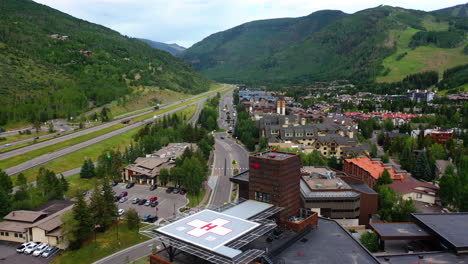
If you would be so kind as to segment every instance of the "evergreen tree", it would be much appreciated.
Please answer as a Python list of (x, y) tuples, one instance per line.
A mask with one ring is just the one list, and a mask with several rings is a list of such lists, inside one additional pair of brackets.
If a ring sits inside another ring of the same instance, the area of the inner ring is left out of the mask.
[(12, 192), (13, 188), (13, 184), (11, 179), (9, 175), (1, 169), (0, 170), (0, 187), (1, 191), (6, 192), (4, 193), (9, 194)]
[(109, 182), (106, 178), (102, 183), (102, 195), (103, 209), (102, 213), (103, 217), (103, 228), (106, 229), (114, 222), (117, 216), (117, 211), (118, 209), (116, 204), (114, 201), (114, 197), (112, 188)]
[(402, 168), (410, 172), (413, 167), (415, 162), (415, 158), (412, 150), (409, 146), (405, 146), (399, 158), (400, 162)]
[(10, 197), (9, 196), (6, 192), (2, 191), (0, 191), (0, 217), (3, 217), (9, 213), (11, 209)]
[(37, 179), (37, 188), (42, 197), (48, 200), (62, 200), (65, 192), (64, 187), (60, 180), (57, 177), (54, 172), (41, 167), (38, 174)]
[(390, 184), (394, 181), (391, 178), (391, 176), (387, 169), (384, 169), (384, 170), (379, 178), (377, 182), (378, 185), (383, 185)]
[(60, 184), (64, 193), (68, 191), (69, 189), (69, 184), (67, 180), (65, 178), (63, 174), (60, 174)]
[(101, 231), (105, 231), (105, 224), (106, 224), (108, 220), (106, 219), (104, 214), (105, 210), (105, 202), (99, 186), (95, 186), (95, 187), (92, 192), (89, 205), (90, 210), (95, 224), (102, 226), (97, 230)]
[(425, 151), (421, 151), (417, 156), (413, 172), (413, 174), (417, 179), (421, 179), (426, 181), (430, 181), (433, 180), (433, 175), (427, 155)]
[(360, 242), (371, 252), (375, 252), (379, 251), (379, 240), (377, 234), (373, 232), (371, 232), (367, 231), (363, 233), (360, 238)]
[(67, 235), (69, 232), (70, 240), (70, 245), (72, 249), (76, 249), (80, 247), (82, 242), (91, 236), (94, 228), (94, 223), (92, 215), (90, 210), (84, 199), (84, 196), (80, 193), (77, 197), (77, 201), (73, 207), (71, 217), (65, 218), (64, 225), (68, 230), (63, 230), (68, 232), (63, 232)]
[(370, 154), (372, 158), (376, 158), (378, 153), (378, 149), (376, 144), (373, 143), (371, 146), (371, 152)]

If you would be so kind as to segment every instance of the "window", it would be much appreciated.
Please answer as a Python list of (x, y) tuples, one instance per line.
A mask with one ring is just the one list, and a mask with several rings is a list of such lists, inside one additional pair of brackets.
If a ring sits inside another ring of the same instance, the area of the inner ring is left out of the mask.
[(421, 199), (422, 198), (422, 194), (421, 193), (417, 193), (416, 196), (417, 199)]
[(21, 233), (14, 233), (14, 236), (17, 238), (23, 238), (23, 234)]
[(313, 133), (311, 132), (306, 132), (306, 136), (308, 137), (312, 137), (313, 135)]
[(271, 203), (271, 195), (266, 193), (259, 192), (255, 192), (255, 200), (267, 203)]
[(285, 137), (292, 137), (293, 135), (293, 133), (289, 132), (290, 133), (285, 133)]
[(303, 133), (301, 133), (297, 132), (296, 135), (296, 137), (302, 137), (303, 135)]
[(277, 134), (280, 132), (277, 130), (271, 130), (271, 134)]
[(0, 235), (3, 236), (9, 236), (9, 232), (0, 232)]

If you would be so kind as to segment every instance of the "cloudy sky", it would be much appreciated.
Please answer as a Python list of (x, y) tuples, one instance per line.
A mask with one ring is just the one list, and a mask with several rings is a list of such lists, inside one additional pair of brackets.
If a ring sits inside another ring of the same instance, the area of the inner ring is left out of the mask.
[(429, 11), (464, 3), (466, 0), (353, 0), (219, 0), (33, 0), (79, 18), (109, 27), (123, 34), (134, 37), (144, 38), (167, 43), (176, 43), (183, 46), (188, 47), (201, 40), (209, 35), (253, 20), (284, 17), (295, 17), (304, 16), (318, 10), (329, 9), (341, 10), (347, 13), (353, 13), (360, 10), (377, 6), (382, 4)]

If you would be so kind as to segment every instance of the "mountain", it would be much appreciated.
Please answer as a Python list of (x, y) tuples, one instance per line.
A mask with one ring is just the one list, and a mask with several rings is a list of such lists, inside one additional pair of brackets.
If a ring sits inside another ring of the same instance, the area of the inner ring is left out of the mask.
[(187, 48), (178, 45), (174, 43), (172, 44), (168, 44), (160, 42), (140, 38), (141, 41), (145, 42), (155, 49), (157, 49), (169, 52), (170, 53), (175, 56), (176, 56), (186, 49)]
[(385, 6), (381, 6), (351, 14), (328, 10), (316, 12), (304, 17), (253, 21), (210, 36), (183, 52), (180, 56), (204, 74), (215, 80), (228, 82), (263, 83), (287, 83), (294, 84), (325, 80), (346, 79), (361, 81), (400, 81), (407, 75), (424, 70), (436, 70), (441, 72), (446, 69), (468, 61), (468, 55), (462, 51), (466, 42), (467, 20), (463, 18), (451, 17), (438, 14)]
[(199, 93), (207, 90), (210, 82), (182, 60), (162, 51), (153, 48), (137, 39), (130, 38), (108, 28), (82, 20), (29, 0), (1, 0), (0, 5), (0, 95), (0, 124), (15, 121), (44, 121), (51, 118), (75, 116), (87, 109), (89, 104), (102, 105), (131, 92), (133, 87), (152, 86), (188, 93)]
[(437, 10), (433, 11), (439, 13), (449, 15), (461, 17), (467, 17), (468, 15), (468, 3), (464, 4), (458, 5), (455, 6)]

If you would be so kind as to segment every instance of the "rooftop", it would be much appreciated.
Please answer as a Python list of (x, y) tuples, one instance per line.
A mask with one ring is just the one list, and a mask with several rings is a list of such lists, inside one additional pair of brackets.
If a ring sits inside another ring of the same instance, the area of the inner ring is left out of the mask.
[(384, 169), (387, 169), (392, 179), (401, 179), (401, 175), (398, 175), (400, 171), (397, 172), (393, 167), (385, 166), (384, 165), (381, 161), (369, 159), (370, 158), (357, 158), (353, 159), (346, 159), (346, 162), (352, 163), (366, 171), (374, 178), (376, 179), (380, 178), (381, 174), (383, 173)]
[(288, 158), (295, 156), (299, 154), (284, 152), (272, 151), (269, 151), (260, 153), (254, 155), (255, 157), (259, 157), (263, 158), (279, 160), (284, 160)]
[(35, 211), (19, 210), (17, 211), (13, 211), (4, 217), (4, 220), (6, 220), (22, 222), (32, 223), (36, 221), (40, 218), (47, 215), (47, 212), (39, 211)]
[(468, 236), (466, 233), (468, 229), (468, 213), (436, 213), (420, 214), (416, 213), (411, 215), (415, 218), (417, 224), (421, 226), (426, 228), (429, 232), (439, 237), (439, 238), (458, 250), (468, 250)]
[(401, 194), (414, 193), (420, 193), (435, 196), (435, 193), (439, 188), (433, 184), (419, 181), (420, 180), (416, 180), (412, 181), (398, 182), (393, 182), (390, 184), (388, 186)]
[(452, 253), (448, 252), (429, 252), (427, 253), (404, 254), (398, 255), (380, 256), (376, 257), (380, 260), (380, 263), (385, 264), (407, 264), (411, 263), (418, 264), (423, 264), (446, 263), (468, 263), (468, 255), (466, 254), (456, 255)]
[(302, 238), (287, 247), (280, 253), (274, 257), (274, 261), (284, 261), (281, 263), (296, 264), (305, 264), (344, 263), (366, 264), (371, 263), (379, 263), (379, 261), (347, 231), (335, 221), (323, 218), (319, 218), (317, 228), (313, 229)]
[(416, 224), (411, 222), (406, 223), (370, 223), (371, 226), (378, 235), (383, 239), (402, 239), (400, 240), (409, 239), (414, 239), (418, 238), (421, 239), (430, 238), (433, 236), (427, 232)]
[(304, 179), (303, 178), (300, 182), (300, 190), (303, 197), (308, 198), (354, 198), (359, 197), (359, 194), (351, 190), (345, 191), (338, 191), (322, 189), (318, 189), (312, 190), (309, 185), (308, 185)]

